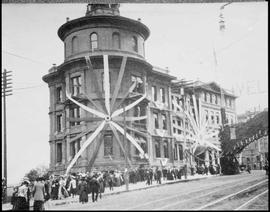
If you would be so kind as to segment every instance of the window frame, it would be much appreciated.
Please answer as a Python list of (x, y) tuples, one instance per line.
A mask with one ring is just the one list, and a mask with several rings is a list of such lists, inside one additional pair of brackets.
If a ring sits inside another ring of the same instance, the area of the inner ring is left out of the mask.
[(158, 113), (157, 112), (153, 112), (154, 121), (155, 125), (155, 129), (159, 129), (159, 120)]
[[(70, 77), (71, 85), (71, 95), (74, 96), (78, 96), (82, 94), (82, 75), (77, 75)], [(76, 85), (75, 86), (74, 81), (76, 81)], [(76, 89), (76, 93), (75, 91)]]
[(164, 158), (169, 158), (169, 141), (167, 140), (163, 140), (163, 148)]
[(165, 89), (166, 88), (161, 87), (160, 90), (160, 94), (161, 102), (164, 103), (166, 102)]
[[(112, 45), (113, 49), (121, 49), (121, 40), (120, 33), (118, 32), (113, 32), (112, 35)], [(119, 37), (118, 38), (118, 43), (117, 41), (116, 39), (115, 41), (115, 36)]]
[(161, 141), (157, 139), (155, 139), (155, 154), (156, 158), (160, 158), (161, 156), (161, 146), (160, 148), (161, 144)]
[[(166, 114), (162, 114), (162, 126), (163, 124), (162, 128), (163, 130), (167, 130), (167, 118)], [(164, 117), (165, 117), (165, 118), (164, 119)]]
[(56, 143), (56, 162), (58, 163), (62, 163), (63, 157), (63, 153), (62, 150), (63, 152), (63, 147), (62, 143)]
[(57, 114), (56, 117), (56, 131), (58, 132), (62, 132), (63, 130), (63, 114)]
[(79, 41), (78, 36), (73, 36), (71, 42), (71, 50), (72, 54), (78, 53), (79, 51)]
[[(89, 37), (90, 37), (90, 48), (93, 52), (94, 50), (99, 48), (98, 35), (96, 32), (92, 32)], [(96, 39), (93, 39), (92, 36), (93, 36), (96, 35)], [(93, 45), (95, 42), (96, 46)]]
[(56, 89), (56, 103), (61, 103), (63, 100), (63, 91), (62, 86), (58, 86)]
[(132, 36), (131, 41), (132, 39), (132, 46), (131, 47), (133, 51), (138, 52), (138, 40), (136, 36)]
[(152, 97), (154, 102), (158, 101), (157, 100), (157, 86), (153, 85), (152, 86)]

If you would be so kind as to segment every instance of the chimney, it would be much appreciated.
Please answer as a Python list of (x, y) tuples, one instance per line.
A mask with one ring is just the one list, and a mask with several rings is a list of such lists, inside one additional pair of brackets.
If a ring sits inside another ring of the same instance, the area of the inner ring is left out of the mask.
[(69, 20), (69, 17), (66, 17), (66, 22), (70, 21)]

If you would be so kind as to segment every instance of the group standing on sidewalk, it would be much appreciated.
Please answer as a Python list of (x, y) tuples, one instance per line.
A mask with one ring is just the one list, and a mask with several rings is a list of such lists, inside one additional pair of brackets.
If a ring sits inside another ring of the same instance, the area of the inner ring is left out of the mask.
[[(34, 210), (44, 210), (44, 203), (50, 200), (60, 200), (69, 197), (74, 198), (77, 194), (79, 197), (79, 201), (83, 204), (88, 203), (88, 195), (91, 195), (92, 202), (98, 201), (98, 196), (100, 199), (108, 186), (109, 191), (114, 191), (114, 187), (118, 187), (124, 185), (126, 180), (130, 183), (135, 184), (138, 182), (144, 182), (149, 186), (153, 184), (153, 180), (156, 184), (160, 184), (164, 181), (177, 180), (182, 178), (187, 172), (187, 167), (177, 168), (151, 167), (147, 168), (140, 167), (133, 169), (131, 169), (127, 172), (115, 170), (94, 171), (90, 173), (72, 173), (69, 175), (52, 175), (46, 178), (37, 178), (35, 182), (31, 182), (27, 179), (23, 179), (21, 186), (15, 188), (12, 198), (13, 210), (29, 210), (31, 196), (34, 200)], [(210, 166), (209, 168), (196, 166), (192, 166), (190, 171), (191, 175), (198, 174), (208, 174), (208, 169), (211, 174), (216, 174), (217, 169), (213, 170)]]

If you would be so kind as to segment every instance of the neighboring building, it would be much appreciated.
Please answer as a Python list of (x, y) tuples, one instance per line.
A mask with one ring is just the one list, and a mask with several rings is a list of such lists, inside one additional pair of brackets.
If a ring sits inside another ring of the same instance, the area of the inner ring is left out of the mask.
[[(173, 88), (172, 97), (178, 100), (183, 108), (185, 101), (189, 103), (195, 113), (194, 107), (194, 103), (192, 95), (195, 94), (197, 109), (198, 113), (201, 114), (201, 118), (209, 121), (208, 127), (207, 129), (213, 133), (217, 133), (214, 135), (208, 139), (211, 143), (219, 147), (220, 149), (220, 142), (217, 134), (222, 124), (221, 117), (221, 87), (214, 82), (204, 83), (200, 81), (196, 81), (186, 86), (182, 86), (181, 83), (173, 83)], [(173, 129), (174, 135), (181, 145), (185, 144), (184, 140), (186, 139), (186, 143), (188, 147), (194, 142), (192, 137), (192, 133), (190, 133), (192, 127), (187, 125), (190, 123), (186, 120), (186, 130), (184, 129), (184, 118), (180, 118), (177, 116), (173, 116)], [(223, 89), (224, 98), (224, 102), (226, 118), (225, 123), (230, 125), (236, 123), (237, 121), (235, 104), (236, 96), (228, 92)], [(219, 152), (215, 150), (206, 150), (198, 149), (195, 155), (198, 155), (201, 159), (206, 160), (210, 159), (210, 163), (214, 164), (219, 163)], [(174, 111), (179, 110), (173, 106)], [(186, 131), (186, 138), (184, 135), (184, 131)], [(182, 117), (185, 115), (182, 112)], [(200, 162), (197, 159), (196, 162)]]
[(245, 165), (250, 164), (251, 168), (254, 169), (262, 169), (266, 161), (268, 161), (268, 136), (265, 136), (255, 141), (250, 144), (241, 152), (240, 157), (240, 163)]
[[(176, 118), (172, 102), (173, 98), (181, 97), (177, 91), (179, 86), (172, 81), (177, 78), (170, 75), (168, 70), (154, 67), (145, 60), (145, 54), (144, 43), (150, 35), (149, 29), (141, 22), (120, 16), (119, 9), (119, 4), (88, 4), (86, 16), (73, 20), (68, 21), (59, 28), (58, 35), (64, 43), (65, 58), (64, 63), (58, 66), (54, 65), (42, 79), (48, 84), (50, 92), (50, 105), (49, 109), (50, 125), (50, 170), (57, 174), (63, 174), (71, 160), (79, 150), (88, 137), (96, 128), (96, 123), (88, 120), (94, 117), (70, 101), (66, 96), (66, 89), (78, 101), (92, 108), (93, 104), (88, 97), (90, 97), (99, 108), (104, 110), (103, 67), (103, 54), (108, 55), (110, 76), (111, 94), (116, 86), (122, 59), (127, 56), (127, 61), (119, 94), (116, 100), (117, 109), (132, 102), (143, 93), (147, 93), (147, 97), (133, 109), (126, 112), (127, 116), (147, 116), (146, 120), (127, 122), (128, 131), (135, 139), (149, 156), (149, 160), (141, 159), (137, 150), (131, 143), (127, 141), (127, 153), (134, 166), (144, 165), (149, 166), (174, 166), (178, 167), (183, 165), (185, 160), (183, 151), (184, 145), (183, 137), (176, 134), (183, 134), (188, 135), (191, 127), (187, 124), (183, 129), (183, 120)], [(86, 171), (90, 161), (96, 156), (94, 168), (125, 168), (125, 162), (124, 155), (110, 130), (106, 129), (103, 135), (98, 137), (83, 153), (71, 170), (73, 172)], [(201, 109), (203, 115), (211, 120), (211, 128), (216, 131), (221, 124), (220, 107), (220, 87), (215, 83), (204, 83), (198, 82), (193, 90), (185, 88), (185, 94), (187, 98), (194, 89), (196, 98), (201, 100)], [(235, 96), (224, 91), (225, 95), (228, 123), (236, 123), (235, 108)], [(136, 86), (123, 103), (120, 102), (135, 81)], [(91, 71), (85, 57), (89, 57), (92, 65)], [(100, 149), (95, 156), (95, 150), (101, 141)], [(218, 138), (214, 138), (213, 143), (219, 145)], [(176, 132), (175, 124), (180, 124)], [(189, 157), (190, 162), (194, 162), (194, 158)], [(122, 141), (125, 137), (119, 136)], [(192, 140), (186, 142), (191, 144)]]

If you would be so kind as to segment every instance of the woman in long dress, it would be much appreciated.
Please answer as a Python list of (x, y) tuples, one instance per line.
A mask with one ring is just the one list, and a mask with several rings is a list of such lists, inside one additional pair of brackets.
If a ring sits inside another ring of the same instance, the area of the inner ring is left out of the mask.
[(85, 203), (88, 202), (88, 186), (85, 178), (82, 178), (82, 179), (78, 186), (79, 192), (79, 202), (82, 202), (83, 205)]

